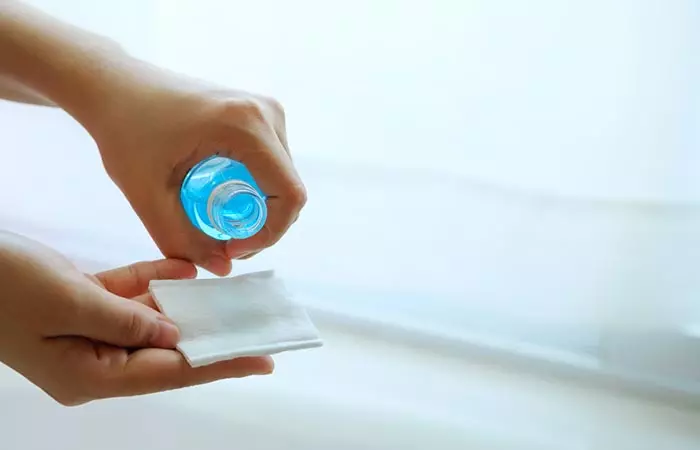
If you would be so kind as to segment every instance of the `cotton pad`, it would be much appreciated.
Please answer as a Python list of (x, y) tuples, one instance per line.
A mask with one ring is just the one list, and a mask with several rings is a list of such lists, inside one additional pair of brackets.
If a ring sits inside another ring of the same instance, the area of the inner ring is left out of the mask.
[(316, 329), (302, 306), (295, 302), (282, 281), (271, 271), (263, 271), (228, 278), (185, 280), (154, 280), (150, 282), (149, 290), (161, 311), (180, 328), (181, 338), (178, 348), (193, 368), (239, 357), (269, 355), (285, 351), (296, 350), (321, 346), (322, 342)]

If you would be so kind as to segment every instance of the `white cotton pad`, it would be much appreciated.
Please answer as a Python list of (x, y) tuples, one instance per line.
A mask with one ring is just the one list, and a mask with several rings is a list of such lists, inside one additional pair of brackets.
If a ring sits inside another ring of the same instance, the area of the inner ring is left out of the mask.
[(303, 307), (293, 301), (282, 280), (275, 276), (274, 271), (264, 271), (228, 278), (193, 280), (152, 280), (149, 289), (159, 309), (180, 328), (181, 340), (177, 347), (193, 368), (244, 356), (264, 356), (286, 351), (322, 346), (322, 342), (316, 329)]

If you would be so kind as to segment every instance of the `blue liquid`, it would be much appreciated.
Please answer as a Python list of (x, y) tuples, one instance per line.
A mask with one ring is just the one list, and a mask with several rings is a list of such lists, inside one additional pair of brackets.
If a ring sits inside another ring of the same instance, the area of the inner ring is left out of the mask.
[(219, 240), (246, 239), (256, 234), (264, 226), (267, 215), (266, 198), (250, 173), (243, 164), (228, 158), (217, 156), (212, 156), (202, 161), (193, 167), (184, 179), (180, 194), (182, 205), (187, 215), (194, 226), (211, 237)]

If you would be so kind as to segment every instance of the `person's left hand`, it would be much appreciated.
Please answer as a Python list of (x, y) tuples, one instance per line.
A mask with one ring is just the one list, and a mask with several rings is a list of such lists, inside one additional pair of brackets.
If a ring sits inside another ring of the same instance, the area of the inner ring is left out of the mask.
[(82, 274), (70, 261), (51, 249), (21, 236), (0, 232), (0, 284), (3, 290), (0, 299), (0, 361), (17, 371), (64, 405), (77, 405), (97, 399), (145, 394), (210, 382), (220, 379), (270, 373), (274, 368), (270, 357), (241, 358), (192, 369), (182, 355), (174, 349), (179, 337), (178, 329), (159, 312), (147, 291), (150, 280), (193, 278), (197, 270), (191, 263), (179, 260), (164, 260), (138, 263), (93, 275)]

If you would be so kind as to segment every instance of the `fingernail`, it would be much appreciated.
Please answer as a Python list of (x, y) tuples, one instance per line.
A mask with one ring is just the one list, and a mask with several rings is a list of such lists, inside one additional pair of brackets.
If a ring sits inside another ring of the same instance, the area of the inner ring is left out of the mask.
[(175, 325), (166, 318), (160, 315), (157, 320), (158, 326), (158, 332), (152, 340), (151, 345), (164, 348), (174, 348), (180, 340), (180, 332), (176, 325)]
[(203, 267), (207, 270), (216, 275), (223, 276), (227, 275), (231, 269), (231, 262), (223, 258), (217, 257), (213, 257), (207, 261)]
[(275, 365), (273, 360), (269, 357), (265, 357), (264, 359), (264, 363), (253, 373), (256, 375), (268, 375), (273, 373)]
[(240, 259), (256, 251), (255, 249), (250, 249), (240, 248), (240, 246), (236, 246), (236, 248), (227, 248), (227, 256), (231, 259)]
[(274, 369), (270, 367), (266, 368), (259, 368), (251, 372), (252, 375), (261, 376), (269, 375), (273, 373)]
[(238, 257), (239, 260), (246, 260), (251, 258), (255, 256), (260, 252), (258, 251), (251, 251), (253, 252), (249, 252), (245, 253)]

